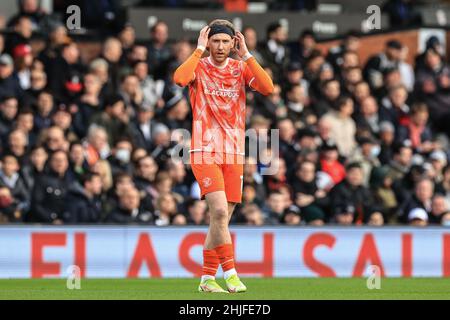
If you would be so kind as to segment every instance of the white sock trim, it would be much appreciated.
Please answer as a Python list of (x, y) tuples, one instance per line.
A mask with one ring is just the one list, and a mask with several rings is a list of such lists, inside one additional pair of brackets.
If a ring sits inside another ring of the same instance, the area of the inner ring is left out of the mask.
[(230, 276), (238, 274), (237, 273), (237, 272), (234, 267), (233, 269), (231, 269), (227, 271), (224, 272), (224, 279), (228, 279)]
[(201, 280), (201, 282), (203, 282), (207, 280), (215, 280), (215, 277), (210, 275), (202, 275)]

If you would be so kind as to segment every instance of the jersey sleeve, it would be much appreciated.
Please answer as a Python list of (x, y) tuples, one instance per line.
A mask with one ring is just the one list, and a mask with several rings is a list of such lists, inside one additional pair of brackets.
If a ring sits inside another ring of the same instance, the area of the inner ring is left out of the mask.
[(255, 78), (252, 72), (249, 67), (245, 62), (244, 64), (244, 77), (245, 85), (250, 87), (253, 91), (254, 90), (256, 89), (252, 87), (252, 84), (255, 79)]

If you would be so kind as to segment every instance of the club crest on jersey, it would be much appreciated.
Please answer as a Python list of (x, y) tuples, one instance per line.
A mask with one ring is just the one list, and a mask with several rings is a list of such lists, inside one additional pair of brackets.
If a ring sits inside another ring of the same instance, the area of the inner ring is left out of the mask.
[(203, 182), (203, 186), (206, 188), (210, 186), (211, 186), (212, 182), (211, 178), (209, 177), (205, 177), (202, 182)]

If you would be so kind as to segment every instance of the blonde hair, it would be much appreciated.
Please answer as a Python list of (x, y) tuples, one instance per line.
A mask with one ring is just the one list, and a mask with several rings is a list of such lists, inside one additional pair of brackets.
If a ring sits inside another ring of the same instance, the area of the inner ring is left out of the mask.
[(234, 26), (230, 21), (223, 19), (215, 19), (208, 24), (209, 26), (210, 27), (214, 25), (223, 25), (228, 27), (232, 29), (234, 33), (236, 31)]

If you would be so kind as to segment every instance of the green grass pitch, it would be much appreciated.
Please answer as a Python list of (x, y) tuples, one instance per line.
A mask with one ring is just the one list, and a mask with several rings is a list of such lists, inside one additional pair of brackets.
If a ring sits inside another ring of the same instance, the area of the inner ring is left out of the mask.
[[(16, 279), (0, 280), (0, 300), (7, 299), (128, 299), (136, 300), (143, 299), (167, 299), (174, 300), (183, 299), (192, 300), (213, 299), (236, 300), (317, 299), (440, 299), (450, 299), (450, 278), (385, 278), (381, 280), (381, 289), (368, 290), (365, 278), (281, 278), (267, 279), (246, 278), (242, 279), (248, 288), (248, 292), (240, 294), (213, 294), (197, 292), (198, 279), (179, 279), (81, 279), (81, 290), (70, 290), (66, 288), (66, 279), (28, 279), (20, 280)], [(219, 279), (219, 284), (224, 285), (223, 280)]]

